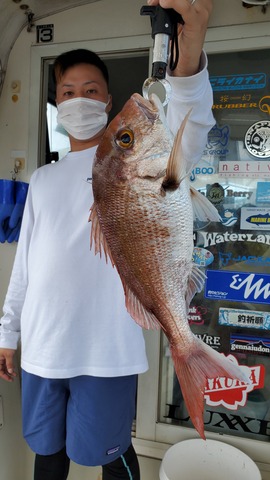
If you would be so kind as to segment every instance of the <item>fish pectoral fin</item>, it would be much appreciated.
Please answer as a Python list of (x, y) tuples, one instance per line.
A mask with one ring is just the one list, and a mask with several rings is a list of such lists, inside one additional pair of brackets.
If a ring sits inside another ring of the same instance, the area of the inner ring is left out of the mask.
[(89, 222), (93, 223), (92, 224), (90, 236), (90, 249), (92, 249), (94, 243), (95, 249), (95, 255), (99, 253), (100, 257), (102, 256), (102, 252), (104, 253), (107, 264), (109, 256), (113, 267), (115, 266), (114, 262), (112, 258), (111, 252), (101, 228), (97, 212), (96, 204), (94, 203), (90, 210)]
[(160, 325), (155, 315), (144, 307), (144, 306), (130, 288), (124, 284), (124, 288), (126, 301), (126, 306), (127, 310), (136, 323), (147, 330), (152, 329), (156, 330), (160, 328)]
[(186, 295), (186, 298), (187, 312), (191, 301), (195, 294), (199, 292), (203, 289), (206, 277), (203, 271), (194, 263), (193, 262), (192, 269), (192, 270), (188, 280), (188, 283)]
[(175, 190), (179, 187), (181, 180), (186, 177), (187, 173), (186, 168), (186, 162), (182, 150), (182, 139), (184, 130), (190, 114), (192, 109), (190, 109), (186, 115), (176, 135), (171, 153), (168, 162), (166, 171), (166, 175), (163, 181), (162, 186), (163, 191), (171, 190)]
[(192, 202), (194, 220), (198, 219), (202, 221), (209, 221), (218, 222), (222, 220), (217, 210), (213, 204), (203, 195), (193, 187), (190, 187), (191, 198)]

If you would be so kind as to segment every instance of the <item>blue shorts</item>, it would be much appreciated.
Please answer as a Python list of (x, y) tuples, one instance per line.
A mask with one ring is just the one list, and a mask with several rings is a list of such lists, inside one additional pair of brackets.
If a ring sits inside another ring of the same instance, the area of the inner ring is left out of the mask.
[(81, 376), (68, 379), (47, 379), (22, 371), (22, 401), (23, 435), (31, 449), (36, 453), (42, 455), (50, 455), (56, 453), (66, 446), (67, 454), (71, 460), (79, 464), (89, 466), (104, 465), (115, 460), (127, 450), (131, 443), (131, 433), (132, 425), (135, 415), (135, 405), (137, 381), (137, 375), (107, 378), (87, 376)]

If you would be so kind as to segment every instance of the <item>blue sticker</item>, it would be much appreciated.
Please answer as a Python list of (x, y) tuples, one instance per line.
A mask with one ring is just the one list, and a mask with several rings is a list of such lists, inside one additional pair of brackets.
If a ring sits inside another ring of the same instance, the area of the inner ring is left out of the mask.
[(265, 304), (269, 305), (270, 291), (270, 275), (264, 274), (225, 271), (207, 270), (207, 276), (205, 288), (205, 297), (214, 300), (233, 300), (231, 301)]
[(251, 230), (270, 230), (270, 209), (265, 207), (242, 207), (241, 212), (240, 229)]
[(231, 252), (223, 252), (219, 251), (219, 261), (221, 266), (224, 267), (231, 265), (235, 263), (240, 263), (254, 266), (258, 266), (270, 267), (270, 257), (265, 256), (245, 255), (236, 255), (236, 256)]
[(270, 330), (270, 312), (246, 310), (227, 308), (223, 307), (219, 309), (219, 316), (218, 323), (223, 326), (238, 327), (250, 328), (266, 330)]
[(257, 225), (258, 226), (268, 224), (270, 224), (270, 213), (268, 212), (265, 214), (252, 215), (246, 218), (246, 222)]
[(254, 74), (244, 74), (216, 76), (210, 76), (210, 82), (212, 86), (213, 91), (225, 91), (248, 90), (261, 89), (265, 88), (266, 84), (266, 73), (256, 73)]
[(230, 130), (228, 125), (222, 126), (224, 127), (218, 127), (216, 124), (210, 131), (208, 134), (207, 148), (210, 149), (214, 148), (218, 148), (227, 146), (229, 140), (229, 136)]
[(254, 354), (259, 355), (270, 355), (270, 339), (250, 336), (244, 336), (236, 334), (232, 334), (230, 337), (230, 348), (231, 352), (240, 353)]
[(238, 220), (238, 218), (236, 215), (234, 210), (227, 209), (221, 214), (220, 215), (222, 224), (227, 227), (231, 227), (235, 225), (235, 224)]
[(213, 261), (214, 259), (214, 257), (212, 253), (206, 249), (198, 247), (194, 247), (193, 252), (193, 257), (192, 259), (194, 263), (200, 266), (206, 266), (210, 265)]
[(196, 176), (199, 175), (212, 175), (216, 173), (215, 168), (210, 166), (199, 166), (195, 168), (194, 168), (191, 173), (190, 176), (190, 181), (192, 181), (192, 182), (196, 180)]
[(256, 199), (256, 203), (270, 203), (270, 182), (258, 182), (257, 185)]

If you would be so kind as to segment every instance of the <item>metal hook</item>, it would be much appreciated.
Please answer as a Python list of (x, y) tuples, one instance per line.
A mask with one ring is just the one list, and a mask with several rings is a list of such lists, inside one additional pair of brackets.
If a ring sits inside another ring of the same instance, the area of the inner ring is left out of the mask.
[(31, 10), (27, 10), (25, 13), (25, 14), (27, 17), (27, 21), (28, 23), (27, 28), (27, 32), (31, 32), (31, 30), (34, 25), (33, 21), (34, 15), (34, 14)]
[(17, 176), (19, 172), (19, 170), (17, 166), (15, 165), (14, 164), (14, 169), (9, 173), (11, 173), (11, 177), (13, 181), (16, 181), (17, 180)]
[(171, 85), (168, 80), (164, 79), (159, 79), (155, 77), (150, 77), (145, 80), (145, 81), (142, 88), (143, 97), (148, 100), (149, 100), (149, 96), (151, 88), (155, 85), (159, 86), (161, 85), (165, 93), (165, 97), (164, 100), (160, 99), (162, 103), (163, 107), (167, 105), (171, 97), (172, 89)]
[(165, 9), (159, 6), (143, 6), (140, 11), (141, 15), (149, 15), (150, 17), (152, 29), (152, 37), (154, 40), (152, 70), (151, 77), (146, 79), (142, 89), (144, 98), (148, 99), (149, 95), (149, 89), (154, 85), (162, 85), (165, 92), (165, 98), (162, 103), (164, 107), (169, 102), (171, 95), (171, 86), (166, 79), (166, 69), (167, 69), (171, 40), (170, 70), (174, 70), (178, 62), (179, 52), (177, 38), (177, 27), (179, 23), (184, 24), (182, 16), (172, 9)]

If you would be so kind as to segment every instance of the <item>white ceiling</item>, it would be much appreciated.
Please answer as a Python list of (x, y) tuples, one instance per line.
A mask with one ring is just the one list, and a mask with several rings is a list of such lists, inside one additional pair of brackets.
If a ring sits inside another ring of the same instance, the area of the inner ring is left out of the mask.
[(22, 29), (28, 26), (28, 14), (34, 13), (34, 21), (53, 14), (78, 6), (95, 2), (100, 0), (0, 0), (0, 94), (1, 92), (1, 84), (3, 81), (9, 55), (11, 49)]

